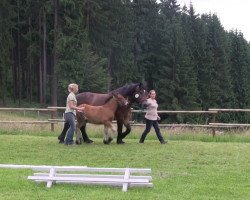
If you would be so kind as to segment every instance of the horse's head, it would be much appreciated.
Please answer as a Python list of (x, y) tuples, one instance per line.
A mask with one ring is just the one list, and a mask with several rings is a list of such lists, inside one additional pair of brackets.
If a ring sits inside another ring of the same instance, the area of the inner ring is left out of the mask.
[(143, 108), (146, 108), (148, 106), (147, 102), (148, 96), (148, 92), (146, 91), (146, 87), (141, 83), (139, 83), (134, 89), (132, 94), (131, 101), (134, 102), (138, 103), (138, 104), (142, 105)]
[(128, 98), (129, 103), (130, 107), (133, 103), (137, 103), (141, 105), (145, 108), (147, 107), (147, 102), (148, 94), (146, 90), (146, 87), (141, 83), (135, 83), (127, 85), (126, 85), (117, 89), (116, 89), (110, 92), (113, 93), (115, 92), (121, 94), (123, 97)]
[(119, 106), (127, 106), (129, 104), (128, 99), (123, 97), (121, 94), (117, 93), (113, 93), (113, 98), (115, 98)]

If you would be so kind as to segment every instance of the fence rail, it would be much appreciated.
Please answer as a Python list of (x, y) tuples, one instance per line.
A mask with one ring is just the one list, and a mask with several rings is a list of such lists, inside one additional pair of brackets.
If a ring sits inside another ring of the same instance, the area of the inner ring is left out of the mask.
[[(211, 128), (213, 136), (215, 136), (216, 130), (216, 128), (222, 128), (243, 127), (250, 127), (250, 124), (242, 124), (220, 123), (216, 122), (216, 115), (221, 112), (250, 112), (250, 109), (224, 109), (212, 108), (207, 111), (193, 111), (185, 110), (187, 111), (159, 110), (158, 113), (161, 114), (194, 114), (208, 114), (212, 117), (211, 118), (210, 122), (207, 124), (159, 124), (160, 127), (196, 127)], [(65, 121), (62, 119), (56, 119), (55, 117), (55, 113), (59, 110), (65, 110), (65, 107), (50, 107), (46, 108), (0, 108), (0, 111), (15, 111), (20, 112), (20, 111), (24, 112), (24, 116), (26, 111), (35, 111), (39, 113), (40, 112), (46, 112), (50, 113), (50, 119), (49, 119), (45, 121), (16, 121), (8, 120), (10, 121), (4, 120), (0, 121), (0, 124), (9, 123), (33, 124), (50, 124), (51, 126), (51, 131), (54, 131), (54, 124), (59, 123), (61, 123)], [(145, 124), (137, 123), (133, 121), (131, 121), (131, 126), (145, 126)], [(135, 110), (131, 109), (132, 114), (133, 113), (144, 113), (147, 111), (143, 110)]]
[[(38, 117), (40, 116), (40, 112), (46, 112), (50, 113), (52, 119), (53, 118), (55, 117), (55, 113), (57, 110), (58, 109), (48, 108), (0, 108), (0, 111), (6, 111), (23, 112), (25, 117), (27, 111), (32, 111), (37, 112)], [(54, 123), (56, 122), (42, 121), (14, 121), (8, 120), (10, 121), (4, 120), (2, 121), (0, 121), (0, 124), (7, 123), (13, 123), (30, 124), (50, 124), (51, 126), (51, 131), (54, 131)]]
[(223, 112), (250, 112), (250, 109), (222, 109), (210, 108), (212, 109), (208, 109), (208, 111), (212, 111)]

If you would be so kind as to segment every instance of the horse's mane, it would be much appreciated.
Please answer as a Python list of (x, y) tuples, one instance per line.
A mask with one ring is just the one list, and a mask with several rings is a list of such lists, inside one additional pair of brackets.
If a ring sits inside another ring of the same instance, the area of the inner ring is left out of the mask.
[(112, 93), (116, 92), (124, 96), (128, 96), (132, 94), (131, 93), (135, 90), (133, 89), (141, 84), (142, 83), (131, 83), (133, 84), (126, 85), (124, 86), (111, 91), (110, 93)]

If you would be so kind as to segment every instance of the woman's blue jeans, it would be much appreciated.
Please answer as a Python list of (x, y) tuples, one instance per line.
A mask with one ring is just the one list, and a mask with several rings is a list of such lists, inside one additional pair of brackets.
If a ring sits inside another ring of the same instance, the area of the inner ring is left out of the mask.
[(158, 121), (156, 120), (150, 120), (146, 119), (146, 128), (142, 134), (141, 139), (140, 137), (140, 142), (143, 143), (147, 135), (150, 132), (152, 125), (154, 128), (159, 141), (161, 142), (165, 141), (164, 140), (162, 136), (158, 125)]
[(67, 113), (64, 114), (65, 122), (69, 124), (70, 126), (69, 130), (68, 130), (65, 142), (65, 144), (73, 144), (73, 141), (74, 133), (76, 129), (75, 119), (76, 119), (75, 115), (71, 112)]

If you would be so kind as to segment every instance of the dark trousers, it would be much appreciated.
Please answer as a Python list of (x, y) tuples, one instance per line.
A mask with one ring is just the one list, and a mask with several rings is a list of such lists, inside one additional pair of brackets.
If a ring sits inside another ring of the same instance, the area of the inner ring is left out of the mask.
[(64, 116), (65, 120), (70, 126), (70, 128), (69, 128), (65, 142), (65, 144), (73, 144), (73, 141), (74, 133), (76, 129), (75, 119), (75, 115), (73, 113), (69, 112), (70, 113), (65, 113)]
[(161, 142), (165, 141), (164, 140), (162, 136), (158, 125), (158, 121), (156, 120), (150, 120), (146, 119), (146, 128), (142, 134), (141, 139), (140, 137), (140, 142), (143, 143), (147, 135), (150, 132), (152, 125), (154, 128), (159, 141)]

